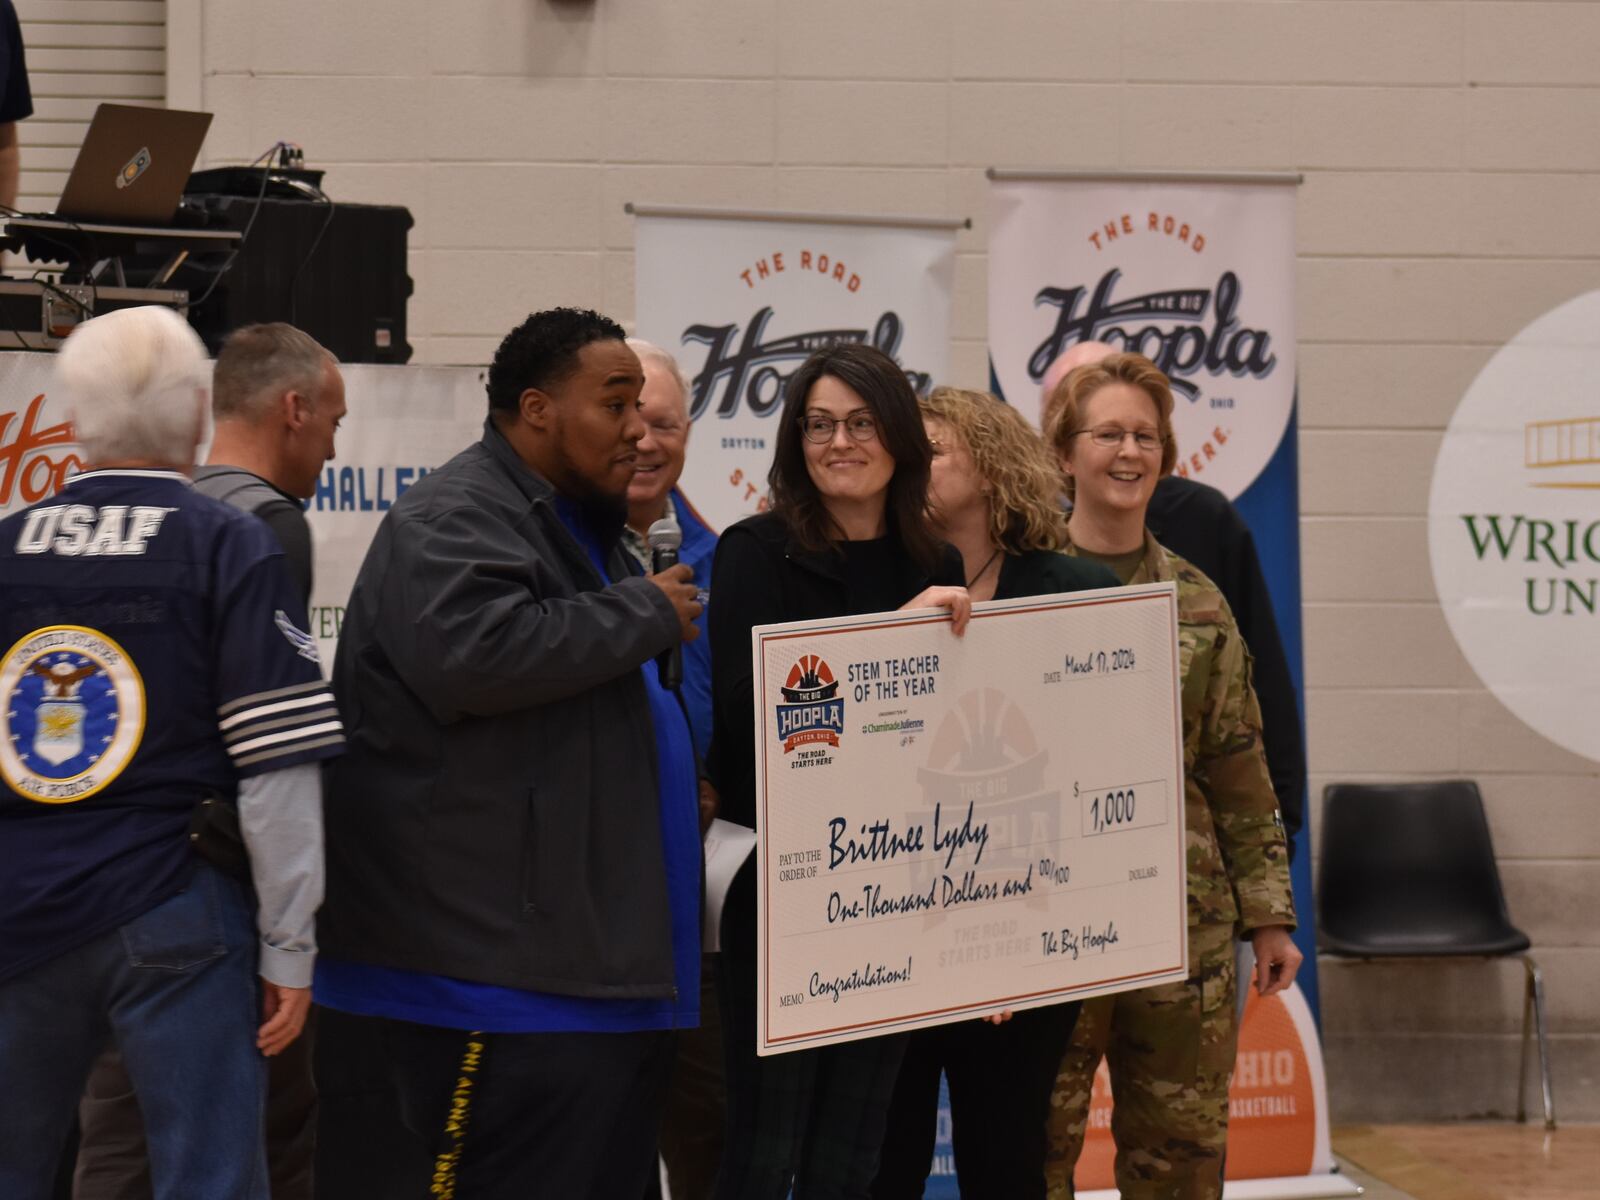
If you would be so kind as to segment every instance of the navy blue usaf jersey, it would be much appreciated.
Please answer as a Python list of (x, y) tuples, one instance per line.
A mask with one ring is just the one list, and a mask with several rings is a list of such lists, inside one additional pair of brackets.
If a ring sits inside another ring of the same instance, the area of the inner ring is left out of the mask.
[(185, 888), (196, 864), (186, 836), (191, 811), (208, 792), (231, 798), (242, 778), (338, 754), (344, 742), (341, 724), (277, 544), (265, 524), (235, 508), (197, 493), (183, 476), (165, 471), (107, 470), (79, 475), (54, 497), (0, 521), (0, 861), (0, 981), (19, 974), (140, 915)]

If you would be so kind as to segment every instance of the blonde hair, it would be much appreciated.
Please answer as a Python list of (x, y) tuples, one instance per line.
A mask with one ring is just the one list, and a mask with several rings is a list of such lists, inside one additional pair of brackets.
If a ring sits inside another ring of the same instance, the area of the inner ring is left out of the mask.
[[(1152, 401), (1157, 411), (1157, 427), (1163, 445), (1159, 476), (1169, 475), (1176, 463), (1177, 451), (1172, 422), (1174, 402), (1168, 378), (1151, 361), (1139, 353), (1114, 353), (1098, 361), (1075, 368), (1064, 377), (1051, 397), (1046, 412), (1045, 439), (1060, 464), (1065, 461), (1071, 438), (1085, 429), (1083, 414), (1092, 396), (1109, 384), (1120, 383), (1142, 390)], [(1075, 495), (1075, 481), (1070, 474), (1063, 473), (1066, 493), (1070, 499)]]
[(1060, 478), (1044, 444), (1018, 411), (988, 393), (939, 386), (918, 403), (924, 417), (944, 421), (967, 450), (978, 473), (989, 487), (991, 538), (1009, 555), (1035, 550), (1056, 550), (1065, 544), (1065, 516), (1059, 504)]

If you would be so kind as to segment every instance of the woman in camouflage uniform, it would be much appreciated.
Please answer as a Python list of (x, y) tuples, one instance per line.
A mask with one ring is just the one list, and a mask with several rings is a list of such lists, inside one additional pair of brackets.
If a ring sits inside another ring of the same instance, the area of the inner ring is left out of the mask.
[(1051, 1200), (1072, 1195), (1071, 1175), (1084, 1139), (1093, 1074), (1104, 1053), (1112, 1079), (1117, 1185), (1124, 1198), (1218, 1198), (1227, 1123), (1227, 1091), (1237, 1040), (1233, 941), (1239, 936), (1254, 943), (1257, 988), (1264, 996), (1288, 987), (1302, 958), (1289, 936), (1295, 921), (1284, 833), (1261, 746), (1259, 706), (1250, 682), (1250, 657), (1220, 590), (1197, 568), (1161, 547), (1145, 528), (1145, 512), (1157, 481), (1172, 470), (1177, 451), (1171, 425), (1173, 402), (1167, 378), (1144, 356), (1124, 352), (1074, 370), (1059, 385), (1055, 412), (1045, 435), (1061, 464), (1072, 505), (1066, 552), (1107, 564), (1124, 584), (1169, 581), (1177, 583), (1184, 746), (1190, 976), (1184, 983), (1157, 986), (1086, 1001), (1058, 1074), (1050, 1118), (1047, 1176)]

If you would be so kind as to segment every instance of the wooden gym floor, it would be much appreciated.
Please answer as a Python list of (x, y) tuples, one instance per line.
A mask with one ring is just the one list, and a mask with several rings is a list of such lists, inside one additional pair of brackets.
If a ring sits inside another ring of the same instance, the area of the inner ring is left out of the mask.
[(1565, 1125), (1548, 1134), (1540, 1124), (1464, 1122), (1438, 1125), (1348, 1126), (1333, 1130), (1333, 1152), (1353, 1168), (1349, 1175), (1367, 1189), (1367, 1200), (1591, 1200), (1600, 1197), (1600, 1125)]

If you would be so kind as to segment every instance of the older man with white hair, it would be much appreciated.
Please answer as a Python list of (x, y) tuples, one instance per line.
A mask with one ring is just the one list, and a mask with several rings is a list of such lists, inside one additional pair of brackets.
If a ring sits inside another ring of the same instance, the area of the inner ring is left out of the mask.
[[(650, 525), (670, 515), (682, 529), (681, 561), (689, 565), (705, 605), (717, 537), (677, 486), (685, 466), (691, 425), (688, 406), (689, 384), (673, 354), (641, 338), (628, 338), (627, 343), (640, 360), (646, 382), (640, 396), (640, 413), (647, 430), (639, 442), (636, 469), (628, 490), (628, 517), (621, 541), (648, 574), (653, 570), (647, 538)], [(702, 636), (684, 645), (683, 698), (688, 712), (696, 753), (704, 759), (710, 735), (710, 637)], [(705, 633), (707, 614), (704, 610), (694, 623)]]
[(0, 1195), (26, 1200), (46, 1195), (91, 1062), (109, 1039), (120, 1047), (144, 1113), (156, 1200), (197, 1197), (264, 1200), (268, 1178), (261, 1144), (266, 1055), (276, 1055), (298, 1036), (307, 1012), (322, 880), (319, 761), (339, 753), (344, 736), (298, 599), (267, 526), (231, 506), (195, 493), (188, 477), (206, 424), (207, 365), (200, 339), (171, 310), (134, 307), (84, 322), (61, 350), (57, 372), (90, 467), (59, 492), (0, 524), (0, 702), (0, 1096)]
[[(670, 515), (682, 529), (681, 561), (688, 565), (708, 611), (710, 572), (718, 538), (677, 487), (685, 465), (690, 432), (689, 383), (673, 354), (644, 339), (630, 338), (626, 342), (640, 360), (645, 380), (640, 396), (640, 415), (647, 429), (637, 446), (638, 461), (628, 492), (628, 519), (621, 540), (648, 574), (653, 568), (647, 534), (652, 524)], [(701, 1022), (698, 1028), (681, 1031), (661, 1125), (659, 1146), (674, 1200), (696, 1200), (710, 1195), (722, 1154), (725, 1098), (720, 1016), (713, 955), (702, 958)], [(681, 694), (698, 758), (705, 763), (711, 728), (710, 637), (702, 636), (683, 646), (684, 666)], [(703, 777), (700, 784), (701, 826), (704, 831), (716, 812), (716, 794)], [(704, 610), (695, 622), (705, 635), (708, 616)]]
[[(346, 413), (345, 388), (335, 357), (306, 333), (286, 323), (244, 325), (229, 334), (218, 355), (212, 377), (213, 433), (207, 463), (193, 473), (196, 490), (260, 518), (274, 534), (297, 596), (309, 606), (313, 572), (313, 544), (302, 502), (314, 495), (321, 469), (334, 455), (336, 433)], [(73, 1186), (74, 1200), (148, 1200), (150, 1195), (148, 1159), (139, 1104), (118, 1051), (112, 1046), (94, 1067), (79, 1115), (81, 1132)], [(270, 1060), (266, 1141), (273, 1200), (312, 1200), (317, 1098), (311, 1065), (313, 1032), (310, 1028), (285, 1051)]]

